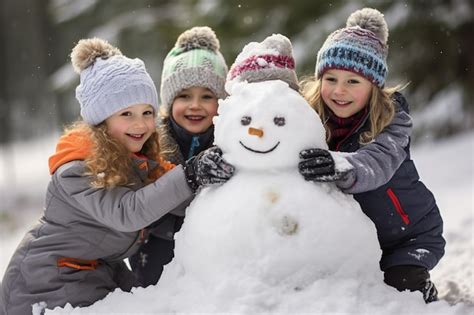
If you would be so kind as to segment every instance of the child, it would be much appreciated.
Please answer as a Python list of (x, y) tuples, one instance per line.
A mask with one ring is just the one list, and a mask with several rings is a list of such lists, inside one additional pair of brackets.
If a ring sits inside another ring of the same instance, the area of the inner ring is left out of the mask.
[(312, 149), (301, 152), (300, 172), (307, 180), (322, 181), (334, 181), (343, 191), (353, 194), (363, 210), (375, 224), (382, 251), (380, 266), (384, 274), (384, 282), (400, 290), (421, 291), (426, 303), (437, 301), (437, 291), (430, 279), (429, 270), (433, 268), (444, 254), (445, 241), (442, 236), (443, 223), (433, 195), (419, 179), (414, 163), (410, 158), (409, 146), (412, 123), (405, 98), (397, 90), (384, 87), (387, 70), (386, 57), (388, 50), (387, 44), (388, 30), (382, 14), (376, 10), (366, 8), (355, 12), (348, 19), (346, 28), (335, 31), (327, 39), (318, 53), (316, 65), (316, 80), (303, 82), (303, 94), (321, 117), (325, 125), (330, 150), (355, 153), (343, 155), (353, 167), (348, 171), (342, 172), (338, 170), (330, 153), (324, 150)]
[[(227, 97), (224, 87), (227, 70), (227, 65), (219, 50), (220, 44), (213, 30), (208, 27), (194, 27), (180, 34), (175, 45), (169, 53), (164, 61), (161, 84), (160, 139), (160, 146), (164, 153), (166, 159), (176, 164), (181, 164), (212, 145), (214, 140), (214, 130), (212, 119), (217, 113), (218, 99)], [(166, 215), (156, 223), (146, 242), (140, 248), (137, 254), (131, 257), (130, 262), (132, 269), (144, 286), (157, 283), (163, 270), (163, 266), (170, 262), (174, 256), (174, 235), (180, 228), (183, 222), (184, 210), (189, 202), (182, 204), (181, 211), (175, 211)]]
[(1, 312), (11, 315), (32, 313), (32, 304), (41, 303), (42, 307), (52, 308), (69, 303), (73, 306), (87, 306), (102, 298), (117, 288), (128, 291), (138, 284), (133, 274), (122, 261), (135, 252), (144, 239), (147, 231), (143, 228), (162, 217), (192, 196), (194, 190), (204, 182), (220, 182), (226, 180), (208, 169), (219, 170), (219, 156), (214, 152), (205, 151), (197, 158), (187, 163), (185, 167), (173, 165), (159, 157), (160, 152), (154, 118), (158, 107), (156, 88), (141, 59), (128, 59), (116, 48), (101, 39), (80, 40), (71, 53), (71, 59), (75, 70), (80, 73), (80, 84), (76, 90), (76, 96), (81, 106), (82, 121), (75, 123), (61, 138), (56, 151), (49, 161), (52, 178), (47, 191), (45, 212), (37, 225), (27, 233), (14, 254), (4, 276)]

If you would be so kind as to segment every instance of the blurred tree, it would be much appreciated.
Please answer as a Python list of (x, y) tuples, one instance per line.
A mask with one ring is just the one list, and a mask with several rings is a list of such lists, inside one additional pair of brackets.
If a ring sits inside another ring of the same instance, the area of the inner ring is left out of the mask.
[(448, 135), (474, 126), (473, 77), (474, 54), (473, 29), (473, 4), (471, 0), (424, 0), (403, 2), (392, 0), (336, 0), (328, 2), (305, 0), (284, 1), (252, 0), (138, 0), (134, 1), (74, 0), (25, 1), (3, 0), (1, 4), (0, 27), (0, 40), (5, 43), (0, 49), (0, 124), (0, 141), (5, 142), (12, 133), (19, 137), (18, 126), (22, 126), (24, 136), (35, 135), (42, 122), (56, 127), (79, 117), (79, 107), (74, 97), (74, 90), (79, 78), (70, 65), (69, 54), (78, 39), (96, 36), (104, 38), (120, 48), (126, 56), (142, 58), (155, 81), (159, 86), (163, 59), (183, 30), (198, 25), (208, 25), (216, 31), (221, 43), (221, 50), (230, 65), (246, 43), (262, 40), (273, 33), (282, 33), (293, 41), (298, 73), (304, 75), (313, 74), (317, 52), (330, 32), (342, 27), (351, 12), (364, 6), (375, 7), (384, 13), (389, 25), (389, 84), (411, 82), (405, 92), (414, 111), (421, 113), (417, 119), (418, 130), (438, 135)]
[[(10, 108), (7, 104), (6, 85), (6, 49), (2, 48), (0, 51), (0, 145), (6, 143), (9, 138), (10, 126), (9, 120), (10, 114)], [(2, 2), (0, 5), (0, 12), (1, 16), (0, 21), (0, 42), (5, 43), (5, 34), (6, 27), (5, 22), (6, 20), (4, 16), (6, 6)]]
[[(418, 133), (429, 132), (436, 136), (446, 136), (474, 126), (474, 105), (473, 101), (474, 71), (474, 44), (472, 39), (474, 34), (473, 2), (465, 0), (422, 0), (407, 2), (406, 15), (391, 32), (390, 49), (391, 66), (397, 76), (410, 82), (407, 93), (411, 95), (413, 100), (413, 107), (425, 113), (424, 117), (420, 117), (420, 123), (418, 127)], [(448, 97), (453, 92), (459, 92), (460, 98)], [(430, 109), (426, 107), (429, 102), (433, 103)]]
[(49, 121), (47, 116), (51, 98), (51, 93), (47, 86), (48, 65), (46, 57), (49, 51), (47, 34), (48, 25), (43, 5), (39, 1), (29, 0), (21, 1), (5, 0), (1, 1), (1, 22), (0, 38), (3, 44), (1, 50), (0, 101), (0, 144), (14, 138), (29, 137), (37, 135), (37, 131), (45, 128)]
[(299, 75), (313, 75), (317, 52), (328, 35), (333, 31), (344, 26), (347, 18), (351, 12), (365, 6), (377, 8), (385, 14), (389, 28), (389, 84), (410, 83), (404, 92), (416, 117), (415, 138), (426, 133), (434, 137), (448, 135), (474, 127), (474, 117), (473, 90), (474, 42), (471, 38), (474, 34), (473, 3), (469, 0), (426, 0), (403, 2), (390, 0), (376, 1), (333, 1), (329, 2), (311, 1), (287, 1), (243, 0), (239, 1), (216, 0), (212, 1), (190, 1), (193, 7), (194, 17), (186, 26), (206, 24), (213, 27), (221, 40), (222, 50), (230, 64), (243, 46), (251, 41), (260, 41), (272, 33), (281, 33), (289, 37), (293, 42)]

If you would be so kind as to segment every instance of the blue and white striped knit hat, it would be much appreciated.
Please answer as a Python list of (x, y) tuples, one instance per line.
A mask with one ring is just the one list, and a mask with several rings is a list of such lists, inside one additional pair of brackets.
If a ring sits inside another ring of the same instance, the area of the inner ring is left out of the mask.
[(364, 77), (380, 88), (384, 87), (388, 69), (386, 60), (388, 52), (388, 47), (387, 43), (388, 35), (388, 28), (382, 13), (375, 9), (365, 8), (354, 12), (350, 15), (346, 23), (346, 27), (338, 30), (329, 35), (322, 47), (318, 52), (315, 73), (318, 79), (329, 69), (337, 69), (350, 71), (358, 74)]
[(154, 82), (148, 73), (142, 60), (137, 58), (131, 59), (125, 56), (117, 49), (104, 40), (97, 38), (80, 40), (71, 52), (71, 61), (75, 71), (80, 74), (80, 83), (76, 89), (76, 97), (81, 107), (81, 115), (84, 121), (91, 125), (97, 125), (115, 113), (130, 106), (137, 104), (150, 104), (158, 113), (158, 96)]

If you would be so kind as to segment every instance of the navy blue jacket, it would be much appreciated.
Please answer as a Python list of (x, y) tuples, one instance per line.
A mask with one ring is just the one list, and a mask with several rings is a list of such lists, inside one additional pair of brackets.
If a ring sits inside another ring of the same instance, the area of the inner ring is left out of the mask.
[[(363, 211), (375, 224), (380, 245), (383, 252), (380, 264), (382, 270), (398, 265), (413, 265), (422, 266), (430, 270), (435, 266), (444, 254), (445, 241), (442, 236), (443, 228), (443, 222), (433, 194), (428, 189), (420, 180), (416, 167), (410, 157), (410, 143), (408, 135), (406, 146), (402, 147), (404, 152), (396, 154), (404, 158), (394, 170), (393, 176), (383, 181), (384, 173), (377, 178), (377, 169), (383, 169), (383, 166), (370, 169), (370, 173), (364, 169), (360, 160), (356, 163), (352, 163), (355, 169), (360, 168), (365, 170), (355, 172), (358, 176), (369, 177), (373, 178), (365, 181), (371, 183), (364, 188), (372, 188), (366, 191), (353, 192)], [(371, 143), (361, 147), (358, 141), (361, 133), (368, 130), (370, 126), (370, 120), (366, 120), (337, 146), (338, 150), (344, 152), (357, 152), (360, 148), (378, 145)], [(409, 111), (407, 102), (401, 94), (396, 93), (394, 97), (397, 111), (407, 116)], [(378, 154), (376, 163), (383, 163), (382, 154)], [(393, 164), (391, 157), (387, 153), (386, 162)], [(394, 144), (382, 146), (388, 151)], [(363, 182), (364, 178), (356, 179)]]

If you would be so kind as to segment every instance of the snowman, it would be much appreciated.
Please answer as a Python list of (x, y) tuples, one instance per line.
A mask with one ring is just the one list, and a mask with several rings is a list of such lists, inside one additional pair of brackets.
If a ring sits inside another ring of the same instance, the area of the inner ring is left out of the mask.
[[(154, 314), (377, 314), (424, 313), (428, 312), (452, 314), (470, 313), (464, 308), (454, 308), (445, 303), (433, 303), (427, 306), (416, 294), (398, 291), (384, 284), (378, 265), (380, 254), (375, 228), (351, 196), (341, 193), (333, 184), (308, 182), (298, 173), (299, 153), (302, 149), (317, 148), (327, 149), (324, 131), (320, 119), (298, 92), (290, 41), (285, 36), (272, 35), (260, 43), (251, 43), (244, 48), (231, 69), (226, 87), (230, 97), (220, 102), (219, 115), (215, 121), (215, 142), (224, 152), (224, 159), (234, 165), (236, 170), (233, 177), (223, 185), (203, 188), (187, 209), (185, 221), (181, 229), (175, 236), (175, 257), (165, 268), (158, 285), (133, 289), (131, 294), (116, 291), (87, 309), (84, 313), (132, 313), (141, 312)], [(334, 155), (337, 170), (343, 170), (349, 166), (344, 159)], [(71, 313), (72, 307), (67, 306), (57, 314)]]
[[(224, 159), (235, 167), (234, 176), (224, 184), (203, 189), (186, 211), (185, 223), (176, 237), (174, 265), (180, 264), (182, 274), (192, 275), (198, 281), (216, 286), (222, 279), (232, 277), (238, 283), (247, 282), (260, 283), (267, 287), (282, 286), (300, 290), (321, 279), (355, 277), (359, 274), (367, 274), (367, 270), (373, 269), (373, 274), (379, 274), (378, 263), (380, 252), (373, 223), (364, 215), (358, 204), (352, 197), (339, 191), (334, 184), (307, 182), (298, 171), (299, 151), (310, 148), (327, 148), (324, 128), (318, 115), (297, 91), (298, 86), (295, 73), (290, 40), (281, 35), (272, 35), (260, 43), (249, 43), (242, 51), (231, 68), (226, 86), (230, 97), (220, 101), (218, 114), (215, 118), (215, 144), (222, 149)], [(344, 159), (335, 157), (338, 170), (348, 167)]]

